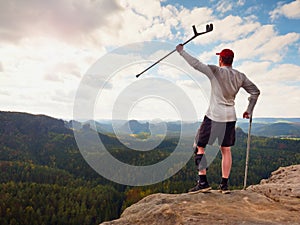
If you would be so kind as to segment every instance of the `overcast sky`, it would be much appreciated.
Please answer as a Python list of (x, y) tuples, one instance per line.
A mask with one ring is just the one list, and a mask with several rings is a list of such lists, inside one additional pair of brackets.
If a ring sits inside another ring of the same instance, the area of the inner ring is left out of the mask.
[[(198, 119), (203, 117), (207, 106), (205, 102), (209, 96), (209, 83), (203, 74), (198, 74), (203, 80), (200, 90), (191, 78), (173, 65), (163, 65), (149, 71), (137, 80), (134, 75), (149, 65), (149, 60), (156, 60), (169, 51), (165, 50), (157, 51), (146, 57), (148, 64), (144, 62), (136, 63), (139, 58), (145, 58), (147, 49), (139, 53), (136, 47), (138, 43), (146, 41), (158, 41), (175, 47), (177, 43), (183, 42), (193, 35), (192, 24), (201, 32), (207, 23), (213, 23), (214, 29), (211, 33), (198, 37), (185, 49), (205, 63), (217, 64), (219, 58), (214, 54), (224, 48), (231, 48), (235, 53), (234, 67), (243, 72), (260, 88), (261, 94), (255, 110), (255, 117), (300, 117), (300, 59), (300, 0), (267, 1), (249, 0), (232, 1), (228, 0), (211, 0), (207, 1), (197, 0), (182, 1), (176, 0), (54, 0), (50, 1), (34, 0), (11, 0), (0, 2), (0, 111), (17, 111), (49, 115), (57, 118), (72, 119), (74, 100), (80, 83), (97, 60), (104, 58), (116, 49), (123, 51), (121, 55), (125, 56), (129, 66), (132, 52), (135, 51), (135, 65), (116, 72), (99, 95), (95, 109), (97, 118), (111, 118), (112, 108), (121, 92), (129, 88), (133, 84), (149, 77), (161, 77), (167, 79), (187, 94), (196, 109)], [(127, 114), (128, 118), (147, 119), (180, 119), (176, 113), (176, 107), (166, 99), (145, 96), (132, 106)], [(241, 91), (236, 100), (237, 117), (241, 116), (247, 105), (247, 94)], [(159, 81), (156, 85), (149, 83), (149, 87), (153, 92), (165, 88)], [(113, 67), (116, 57), (111, 60), (109, 66)], [(177, 61), (179, 69), (185, 63)], [(97, 68), (102, 71), (103, 67), (109, 65), (101, 65)], [(181, 60), (175, 51), (176, 60)], [(172, 84), (167, 92), (172, 92)], [(131, 50), (127, 46), (133, 46)]]

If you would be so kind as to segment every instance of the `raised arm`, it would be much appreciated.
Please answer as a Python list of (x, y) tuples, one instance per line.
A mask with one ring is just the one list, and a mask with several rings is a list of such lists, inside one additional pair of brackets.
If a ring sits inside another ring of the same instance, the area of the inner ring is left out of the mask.
[(213, 74), (211, 68), (207, 65), (201, 62), (197, 59), (189, 54), (183, 49), (183, 45), (182, 44), (178, 44), (180, 45), (177, 45), (176, 49), (181, 56), (187, 61), (187, 63), (195, 69), (203, 73), (209, 77), (210, 78), (214, 77), (213, 76)]

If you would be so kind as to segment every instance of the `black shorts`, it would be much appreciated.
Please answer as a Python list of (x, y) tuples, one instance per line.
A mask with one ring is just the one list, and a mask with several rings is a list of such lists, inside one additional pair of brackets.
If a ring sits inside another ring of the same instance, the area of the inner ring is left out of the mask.
[(217, 122), (213, 121), (206, 116), (205, 116), (203, 121), (196, 135), (195, 140), (195, 144), (200, 147), (204, 147), (205, 148), (207, 144), (212, 145), (216, 140), (218, 137), (218, 145), (225, 147), (233, 146), (235, 143), (235, 127), (236, 121), (224, 122)]

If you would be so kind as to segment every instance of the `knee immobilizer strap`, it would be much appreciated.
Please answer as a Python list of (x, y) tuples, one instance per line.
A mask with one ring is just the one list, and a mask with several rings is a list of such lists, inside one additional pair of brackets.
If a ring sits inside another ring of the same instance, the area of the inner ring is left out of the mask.
[(198, 170), (200, 171), (206, 169), (207, 169), (207, 162), (206, 158), (204, 154), (195, 154), (195, 159), (194, 157), (195, 162), (195, 166), (196, 165)]

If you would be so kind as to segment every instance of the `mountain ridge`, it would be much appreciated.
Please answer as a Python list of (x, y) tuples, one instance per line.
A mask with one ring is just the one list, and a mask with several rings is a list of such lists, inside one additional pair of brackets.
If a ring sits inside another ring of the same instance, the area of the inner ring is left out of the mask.
[[(8, 115), (13, 116), (17, 119), (20, 118), (35, 118), (36, 123), (40, 122), (43, 126), (40, 127), (42, 132), (53, 131), (54, 127), (49, 125), (54, 124), (62, 130), (57, 132), (67, 132), (67, 130), (58, 125), (64, 125), (65, 128), (72, 129), (81, 129), (81, 127), (88, 124), (100, 133), (114, 133), (115, 128), (124, 133), (128, 133), (128, 131), (134, 134), (143, 133), (148, 133), (153, 132), (159, 134), (164, 133), (164, 130), (173, 133), (183, 132), (188, 135), (194, 135), (201, 124), (201, 119), (199, 122), (163, 121), (158, 122), (156, 121), (138, 120), (118, 121), (114, 122), (107, 120), (103, 121), (89, 120), (82, 122), (71, 120), (69, 121), (52, 117), (42, 114), (32, 114), (24, 112), (4, 111), (0, 111), (0, 122), (4, 120)], [(300, 138), (300, 118), (254, 118), (252, 124), (252, 129), (251, 131), (252, 135), (270, 137), (289, 137)], [(244, 119), (237, 119), (237, 126), (241, 128), (246, 134), (248, 130), (249, 121)], [(26, 120), (22, 119), (19, 121), (22, 126), (23, 130), (27, 128), (23, 122)], [(2, 123), (0, 129), (4, 130), (3, 125), (8, 125)]]

